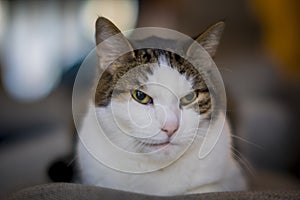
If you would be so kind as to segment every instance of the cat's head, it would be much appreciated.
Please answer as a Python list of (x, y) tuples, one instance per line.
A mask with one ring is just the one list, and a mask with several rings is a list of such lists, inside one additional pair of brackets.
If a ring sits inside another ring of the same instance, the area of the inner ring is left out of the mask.
[[(96, 43), (102, 47), (98, 47), (98, 52), (100, 68), (106, 68), (99, 80), (96, 91), (95, 98), (95, 102), (97, 114), (100, 123), (105, 133), (112, 142), (125, 150), (133, 152), (144, 153), (152, 152), (158, 149), (164, 148), (164, 154), (169, 155), (192, 142), (195, 135), (199, 140), (203, 135), (201, 130), (205, 131), (207, 129), (213, 108), (214, 97), (207, 85), (204, 76), (206, 72), (204, 66), (202, 71), (197, 70), (189, 61), (172, 51), (155, 48), (144, 48), (134, 49), (134, 43), (139, 43), (136, 41), (129, 41), (125, 36), (121, 34), (119, 29), (107, 19), (99, 17), (96, 23)], [(204, 56), (214, 57), (224, 25), (225, 24), (220, 21), (195, 39), (205, 50)], [(188, 56), (193, 53), (193, 44), (189, 44), (183, 51)], [(158, 43), (166, 42), (174, 45), (177, 41), (171, 41), (159, 38), (151, 37)], [(118, 33), (117, 39), (107, 42), (101, 46), (102, 42)], [(123, 54), (125, 48), (127, 53)]]

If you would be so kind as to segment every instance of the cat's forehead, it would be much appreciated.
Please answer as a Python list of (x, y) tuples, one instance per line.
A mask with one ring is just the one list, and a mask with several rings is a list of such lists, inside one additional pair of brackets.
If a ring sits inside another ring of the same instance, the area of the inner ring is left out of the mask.
[(185, 95), (193, 89), (193, 80), (191, 79), (188, 80), (187, 77), (180, 73), (179, 73), (177, 69), (171, 66), (171, 63), (169, 59), (164, 55), (160, 55), (158, 58), (158, 62), (153, 64), (153, 70), (151, 74), (148, 74), (147, 80), (145, 84), (146, 86), (146, 90), (152, 94), (153, 95), (161, 96), (162, 95), (166, 96), (170, 95), (174, 95), (178, 97)]
[(113, 89), (121, 90), (125, 92), (132, 89), (141, 88), (150, 92), (149, 95), (153, 95), (161, 91), (168, 90), (175, 94), (177, 96), (182, 96), (193, 90), (202, 88), (206, 86), (202, 77), (198, 71), (186, 60), (174, 53), (157, 49), (141, 49), (136, 51), (135, 52), (136, 58), (130, 62), (117, 68), (117, 69), (113, 76), (116, 83)]

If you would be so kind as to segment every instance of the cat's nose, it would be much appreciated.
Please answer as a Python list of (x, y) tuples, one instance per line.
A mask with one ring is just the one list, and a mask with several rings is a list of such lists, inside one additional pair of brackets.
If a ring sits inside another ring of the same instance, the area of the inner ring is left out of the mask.
[(162, 131), (166, 133), (168, 137), (170, 137), (177, 131), (179, 126), (179, 122), (177, 118), (178, 117), (174, 117), (171, 119), (167, 119), (165, 123), (161, 129)]
[(178, 129), (178, 123), (176, 123), (170, 122), (172, 123), (167, 123), (160, 129), (168, 135), (168, 137), (171, 137)]

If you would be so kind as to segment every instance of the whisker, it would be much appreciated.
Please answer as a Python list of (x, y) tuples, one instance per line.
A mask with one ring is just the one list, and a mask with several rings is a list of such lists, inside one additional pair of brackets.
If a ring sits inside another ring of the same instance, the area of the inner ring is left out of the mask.
[(221, 71), (233, 73), (234, 71), (232, 69), (221, 67), (217, 68)]
[(133, 148), (136, 150), (134, 151), (138, 151), (137, 152), (142, 149), (142, 145), (143, 145), (141, 142), (137, 141), (135, 141), (135, 144)]
[(69, 167), (77, 160), (78, 156), (79, 155), (76, 155), (68, 162), (67, 167)]
[[(242, 155), (242, 153), (232, 146), (231, 145), (232, 155), (234, 156), (239, 160), (237, 161), (241, 163), (241, 167), (246, 171), (247, 171), (252, 175), (250, 176), (255, 176), (255, 170), (251, 163), (245, 158), (246, 157)], [(245, 167), (242, 167), (243, 166)]]
[(254, 146), (257, 148), (262, 149), (260, 150), (265, 150), (263, 147), (248, 140), (239, 136), (231, 134), (233, 135), (230, 135), (234, 138), (238, 139), (244, 142)]

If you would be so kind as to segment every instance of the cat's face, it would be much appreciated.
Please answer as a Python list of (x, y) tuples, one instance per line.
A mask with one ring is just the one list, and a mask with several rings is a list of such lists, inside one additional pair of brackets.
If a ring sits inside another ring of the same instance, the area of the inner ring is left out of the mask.
[[(127, 151), (137, 153), (150, 153), (159, 150), (163, 152), (155, 156), (158, 158), (171, 157), (190, 145), (194, 140), (198, 141), (202, 139), (208, 127), (212, 106), (213, 97), (210, 95), (209, 90), (201, 74), (187, 61), (174, 53), (162, 50), (154, 49), (141, 49), (132, 51), (111, 62), (110, 66), (102, 75), (98, 83), (95, 100), (97, 115), (102, 128), (109, 139), (117, 146)], [(101, 20), (97, 22), (97, 30), (96, 37), (98, 43), (105, 39), (100, 37), (107, 37), (107, 32), (113, 32), (119, 30), (109, 22)], [(211, 54), (216, 51), (208, 45), (208, 50)], [(117, 46), (119, 45), (110, 47), (115, 54)], [(130, 43), (125, 39), (122, 45), (130, 45)], [(102, 56), (100, 51), (100, 66)]]
[[(114, 87), (115, 92), (113, 92), (110, 103), (105, 107), (100, 108), (98, 115), (100, 118), (107, 117), (102, 125), (106, 130), (111, 141), (123, 149), (133, 152), (141, 152), (145, 153), (152, 152), (164, 147), (166, 152), (170, 152), (181, 149), (190, 143), (193, 139), (197, 130), (200, 116), (207, 117), (211, 109), (207, 106), (206, 114), (199, 112), (198, 103), (203, 100), (205, 95), (206, 104), (210, 104), (210, 96), (208, 92), (201, 92), (193, 87), (195, 82), (192, 78), (188, 79), (185, 75), (180, 74), (176, 69), (172, 68), (166, 62), (158, 62), (150, 64), (137, 66), (130, 70), (122, 77), (118, 81)], [(161, 55), (160, 60), (166, 55)], [(151, 69), (151, 71), (144, 71), (147, 69)]]

